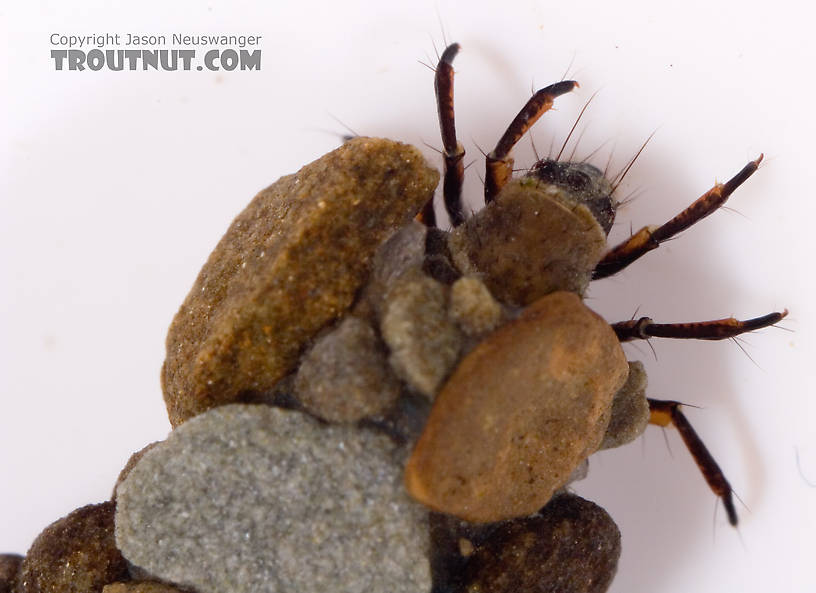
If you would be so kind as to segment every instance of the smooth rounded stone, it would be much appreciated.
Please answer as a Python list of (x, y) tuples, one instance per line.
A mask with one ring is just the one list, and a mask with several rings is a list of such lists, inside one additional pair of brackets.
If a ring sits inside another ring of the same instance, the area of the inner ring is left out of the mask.
[(408, 493), (434, 510), (451, 514), (472, 522), (491, 522), (528, 515), (543, 507), (555, 491), (566, 483), (577, 466), (600, 446), (608, 423), (612, 399), (627, 379), (628, 365), (614, 331), (602, 318), (587, 308), (575, 293), (558, 292), (550, 294), (525, 309), (517, 319), (508, 322), (490, 334), (462, 359), (438, 395), (427, 423), (406, 466), (405, 479)]
[(170, 419), (174, 426), (211, 407), (252, 398), (254, 393), (267, 391), (294, 369), (303, 346), (317, 333), (346, 312), (371, 271), (372, 259), (379, 245), (398, 228), (410, 222), (432, 195), (439, 176), (415, 147), (384, 139), (356, 138), (291, 175), (285, 176), (258, 194), (232, 224), (211, 255), (173, 321), (167, 336), (167, 356), (162, 369), (162, 385)]
[(591, 278), (592, 271), (606, 250), (606, 234), (587, 206), (573, 202), (562, 188), (527, 178), (510, 181), (493, 201), (451, 232), (449, 245), (458, 268), (465, 274), (480, 274), (492, 294), (502, 303), (525, 306), (552, 292), (567, 291), (583, 294)]
[(600, 449), (614, 448), (629, 443), (641, 435), (649, 424), (650, 412), (649, 405), (646, 397), (647, 377), (643, 364), (639, 361), (630, 361), (627, 381), (614, 397), (612, 404), (611, 417)]
[(502, 321), (504, 315), (502, 307), (495, 299), (481, 280), (473, 276), (463, 276), (454, 282), (451, 287), (450, 296), (449, 315), (467, 335), (472, 337), (481, 336), (495, 329)]
[(103, 588), (102, 593), (186, 593), (183, 590), (164, 583), (149, 581), (131, 581), (127, 582), (116, 583), (107, 585)]
[(260, 405), (235, 404), (215, 408), (186, 422), (142, 458), (117, 491), (116, 542), (129, 562), (159, 580), (201, 593), (354, 592), (384, 591), (414, 593), (431, 589), (427, 552), (427, 512), (408, 498), (402, 486), (401, 469), (405, 451), (395, 448), (387, 436), (372, 431), (340, 425), (323, 424), (303, 413)]
[(331, 422), (355, 422), (363, 418), (379, 414), (390, 408), (400, 395), (401, 385), (390, 369), (384, 349), (372, 328), (363, 320), (353, 317), (346, 317), (335, 329), (318, 339), (312, 348), (303, 357), (294, 383), (295, 395), (309, 413)]
[(382, 312), (382, 306), (384, 298), (398, 278), (409, 270), (421, 268), (425, 257), (425, 245), (429, 227), (415, 220), (398, 230), (379, 247), (374, 257), (373, 269), (369, 279), (353, 308), (353, 314), (373, 321), (378, 319)]
[(114, 536), (114, 517), (115, 503), (109, 502), (84, 506), (50, 525), (36, 538), (21, 564), (16, 593), (99, 593), (106, 584), (129, 578), (127, 563), (115, 545)]
[(602, 593), (607, 590), (615, 574), (621, 550), (620, 532), (611, 517), (598, 505), (574, 495), (567, 494), (556, 497), (536, 515), (499, 524), (480, 534), (481, 538), (463, 548), (470, 551), (462, 571), (458, 587), (451, 590), (472, 593)]
[(132, 454), (118, 476), (114, 486), (111, 499), (115, 501), (116, 495), (116, 491), (121, 482), (125, 479), (132, 469), (145, 453), (154, 447), (159, 442), (153, 442)]
[(18, 573), (23, 557), (17, 554), (0, 554), (0, 593), (13, 593)]
[(415, 270), (406, 273), (395, 282), (386, 298), (380, 323), (381, 334), (390, 352), (389, 361), (396, 374), (412, 388), (432, 399), (442, 383), (452, 370), (458, 360), (462, 342), (462, 335), (447, 313), (447, 287), (419, 271)]

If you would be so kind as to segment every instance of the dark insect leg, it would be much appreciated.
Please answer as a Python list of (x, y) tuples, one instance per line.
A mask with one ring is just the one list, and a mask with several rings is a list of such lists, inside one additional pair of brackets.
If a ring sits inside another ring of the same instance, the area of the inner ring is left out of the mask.
[(712, 213), (725, 203), (731, 193), (752, 175), (757, 169), (764, 155), (760, 155), (756, 160), (750, 162), (736, 175), (724, 184), (717, 184), (671, 220), (659, 227), (645, 227), (607, 253), (594, 270), (593, 279), (603, 278), (618, 272), (648, 252), (656, 248), (663, 242), (671, 238)]
[(486, 156), (485, 203), (491, 202), (510, 178), (512, 174), (513, 159), (509, 156), (513, 147), (533, 124), (547, 111), (553, 106), (555, 98), (573, 90), (578, 84), (574, 81), (561, 81), (537, 91), (529, 100), (510, 124), (492, 152)]
[(649, 423), (665, 427), (671, 424), (677, 428), (686, 446), (697, 464), (710, 488), (723, 502), (730, 525), (737, 526), (738, 519), (732, 496), (732, 489), (723, 472), (707, 449), (704, 444), (680, 409), (681, 403), (674, 401), (648, 399), (651, 414)]
[(732, 317), (723, 319), (699, 322), (660, 324), (654, 323), (651, 318), (643, 317), (613, 324), (612, 327), (616, 333), (619, 341), (623, 342), (637, 339), (648, 339), (652, 337), (687, 339), (722, 340), (735, 337), (743, 333), (771, 326), (777, 323), (789, 313), (786, 309), (781, 312), (775, 312), (759, 317), (742, 321), (736, 319)]
[(456, 139), (453, 88), (454, 71), (451, 63), (461, 47), (455, 43), (447, 47), (443, 53), (437, 65), (434, 84), (438, 110), (438, 114), (444, 151), (444, 169), (443, 192), (445, 206), (452, 226), (459, 226), (465, 219), (461, 196), (464, 174), (463, 159), (466, 151)]

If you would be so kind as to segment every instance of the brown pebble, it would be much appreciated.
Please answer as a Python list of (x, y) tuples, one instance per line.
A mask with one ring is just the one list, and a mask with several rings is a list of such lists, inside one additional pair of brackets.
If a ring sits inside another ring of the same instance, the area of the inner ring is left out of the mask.
[(127, 582), (114, 583), (107, 585), (103, 588), (102, 593), (185, 593), (183, 590), (167, 584), (153, 581), (131, 581)]
[(649, 405), (646, 396), (647, 377), (642, 361), (629, 362), (629, 374), (626, 382), (613, 399), (610, 421), (600, 448), (604, 449), (617, 447), (629, 443), (642, 434), (649, 423), (650, 413)]
[(344, 314), (371, 270), (371, 261), (378, 246), (398, 228), (408, 223), (431, 197), (439, 177), (416, 148), (385, 139), (356, 138), (291, 175), (286, 176), (258, 194), (232, 224), (211, 255), (171, 325), (167, 339), (167, 356), (162, 371), (162, 383), (170, 420), (174, 426), (211, 407), (252, 398), (253, 393), (267, 391), (294, 368), (303, 345), (326, 326)]
[(138, 451), (132, 454), (121, 471), (114, 486), (111, 499), (115, 501), (116, 495), (116, 490), (121, 482), (125, 479), (130, 472), (146, 452), (153, 448), (159, 442), (157, 441), (147, 445)]
[(303, 356), (294, 384), (295, 393), (305, 410), (318, 417), (331, 422), (353, 422), (382, 413), (392, 406), (400, 395), (401, 385), (390, 369), (384, 349), (373, 329), (366, 322), (354, 317), (347, 317), (334, 329), (317, 340), (311, 350)]
[(615, 574), (621, 550), (620, 532), (611, 517), (600, 507), (575, 495), (562, 495), (555, 498), (537, 515), (500, 524), (479, 542), (465, 565), (459, 591), (470, 593), (601, 593), (607, 590)]
[(17, 554), (0, 554), (0, 593), (12, 593), (15, 589), (16, 580), (23, 557)]
[(542, 296), (558, 290), (583, 294), (591, 278), (592, 271), (606, 249), (606, 235), (587, 207), (571, 201), (565, 191), (553, 185), (540, 184), (529, 177), (509, 182), (496, 199), (453, 231), (449, 243), (456, 264), (463, 273), (481, 273), (490, 291), (500, 302), (522, 306), (530, 304)]
[(114, 536), (114, 518), (115, 504), (109, 501), (104, 503), (88, 505), (76, 510), (47, 527), (35, 540), (22, 563), (20, 570), (17, 593), (100, 593), (105, 584), (128, 579), (127, 563), (115, 545)]
[(584, 305), (575, 293), (559, 292), (548, 295), (525, 309), (520, 317), (501, 326), (465, 356), (437, 396), (430, 417), (406, 467), (405, 482), (410, 495), (431, 508), (473, 522), (490, 522), (528, 515), (542, 507), (557, 489), (567, 482), (576, 467), (600, 445), (609, 420), (612, 399), (626, 380), (629, 365), (611, 326)]

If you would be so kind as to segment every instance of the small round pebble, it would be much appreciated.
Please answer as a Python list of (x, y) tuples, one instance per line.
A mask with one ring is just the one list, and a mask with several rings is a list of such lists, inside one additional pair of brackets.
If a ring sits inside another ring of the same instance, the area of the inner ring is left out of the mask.
[(451, 287), (449, 311), (450, 315), (463, 331), (470, 336), (481, 336), (493, 330), (501, 323), (503, 316), (503, 311), (501, 306), (493, 297), (482, 281), (473, 276), (463, 276), (454, 282)]
[(322, 423), (301, 412), (260, 405), (233, 404), (215, 408), (185, 422), (142, 458), (117, 490), (116, 541), (128, 561), (155, 579), (202, 593), (315, 593), (328, 591), (409, 593), (426, 592), (431, 588), (428, 558), (427, 511), (409, 499), (402, 486), (402, 466), (405, 454), (385, 435), (351, 426)]
[(468, 557), (462, 580), (464, 586), (461, 591), (471, 593), (602, 593), (607, 590), (615, 574), (621, 550), (620, 532), (611, 517), (598, 505), (574, 495), (557, 496), (537, 515), (500, 524), (482, 541), (474, 544), (474, 550)]
[(318, 339), (310, 351), (303, 357), (294, 383), (295, 395), (309, 413), (331, 422), (355, 422), (363, 418), (379, 414), (391, 407), (400, 395), (401, 385), (389, 367), (385, 351), (374, 331), (365, 321), (354, 317), (346, 317), (335, 329)]
[(621, 446), (632, 441), (644, 432), (649, 422), (650, 414), (649, 404), (646, 397), (647, 377), (643, 364), (639, 361), (629, 362), (629, 373), (626, 383), (618, 392), (613, 400), (610, 420), (600, 448), (603, 449)]
[(114, 536), (114, 520), (115, 504), (110, 501), (99, 504), (92, 504), (78, 509), (47, 527), (35, 540), (22, 563), (20, 570), (17, 593), (99, 593), (106, 584), (129, 578), (127, 563), (115, 545)]
[(353, 308), (354, 315), (375, 321), (381, 313), (384, 298), (394, 283), (408, 270), (422, 268), (426, 255), (426, 239), (429, 228), (415, 220), (398, 230), (379, 247), (373, 259), (373, 270)]
[(383, 338), (390, 350), (390, 363), (397, 375), (417, 391), (432, 399), (444, 380), (452, 370), (458, 360), (462, 344), (461, 332), (448, 316), (446, 286), (417, 270), (406, 273), (395, 283), (386, 298), (380, 327)]
[(17, 576), (23, 557), (16, 554), (0, 554), (0, 593), (11, 593), (14, 589)]

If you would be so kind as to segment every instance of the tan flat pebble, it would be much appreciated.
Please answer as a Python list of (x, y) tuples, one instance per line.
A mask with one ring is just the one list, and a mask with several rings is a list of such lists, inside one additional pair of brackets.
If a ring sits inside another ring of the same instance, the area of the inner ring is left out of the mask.
[(384, 139), (357, 138), (261, 191), (235, 220), (210, 257), (171, 325), (167, 339), (167, 355), (161, 377), (170, 420), (174, 426), (209, 408), (253, 397), (253, 392), (266, 391), (292, 370), (305, 343), (346, 311), (369, 274), (375, 249), (395, 230), (409, 222), (431, 196), (439, 177), (416, 148)]
[(92, 504), (78, 509), (47, 527), (35, 540), (22, 563), (20, 570), (17, 593), (100, 593), (104, 585), (129, 578), (127, 564), (114, 543), (114, 503), (109, 501), (99, 504)]
[(520, 317), (501, 326), (465, 356), (437, 396), (431, 415), (406, 467), (405, 478), (408, 493), (431, 508), (473, 522), (491, 522), (531, 514), (546, 504), (555, 490), (562, 486), (581, 462), (599, 447), (609, 420), (612, 399), (627, 379), (628, 364), (613, 330), (603, 319), (586, 307), (575, 293), (560, 292), (547, 295), (523, 311)]
[(503, 311), (501, 306), (493, 297), (488, 289), (479, 278), (472, 276), (463, 276), (454, 282), (451, 287), (449, 313), (451, 317), (468, 336), (481, 336), (493, 330), (501, 323), (503, 316)]
[(496, 199), (453, 231), (449, 243), (456, 264), (463, 272), (481, 273), (491, 293), (501, 302), (524, 306), (551, 292), (562, 290), (582, 294), (588, 285), (592, 271), (606, 249), (606, 235), (587, 207), (570, 202), (564, 190), (552, 185), (540, 185), (528, 178), (509, 182)]
[(394, 404), (401, 392), (400, 383), (389, 367), (384, 349), (374, 331), (366, 322), (354, 317), (347, 317), (335, 329), (318, 339), (312, 349), (303, 356), (294, 384), (296, 396), (307, 412), (322, 419), (333, 422), (352, 422), (384, 412)]
[(0, 593), (12, 593), (15, 589), (16, 580), (23, 557), (16, 554), (0, 554)]

